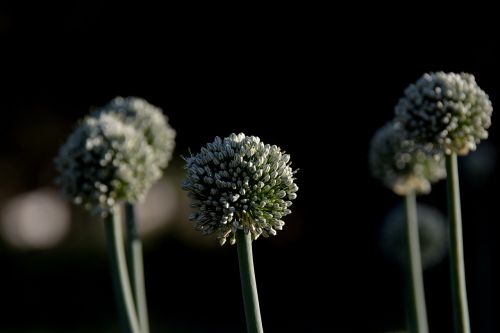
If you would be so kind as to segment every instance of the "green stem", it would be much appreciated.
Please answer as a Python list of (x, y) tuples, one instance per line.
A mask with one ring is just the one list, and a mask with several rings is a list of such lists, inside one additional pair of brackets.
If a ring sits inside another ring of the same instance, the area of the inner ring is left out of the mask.
[(461, 212), (457, 155), (454, 153), (446, 156), (447, 186), (448, 192), (448, 205), (450, 224), (450, 229), (451, 281), (453, 302), (453, 306), (455, 326), (455, 332), (460, 333), (470, 333), (470, 327), (468, 309), (466, 287), (462, 229)]
[(410, 311), (409, 315), (410, 327), (410, 332), (415, 333), (428, 333), (428, 325), (425, 300), (424, 284), (421, 260), (420, 244), (418, 224), (416, 199), (415, 192), (412, 191), (405, 196), (405, 204), (406, 222), (405, 235), (406, 233), (407, 258), (406, 262), (407, 266), (406, 273), (407, 285), (407, 289), (409, 293), (409, 302)]
[(236, 241), (238, 254), (240, 274), (246, 319), (247, 327), (247, 333), (263, 333), (262, 321), (261, 319), (257, 289), (253, 263), (252, 246), (252, 242), (250, 234), (245, 234), (243, 230), (237, 230), (236, 235)]
[(141, 333), (136, 314), (129, 280), (125, 255), (119, 210), (116, 206), (105, 220), (108, 247), (115, 294), (119, 314), (123, 332), (126, 333)]
[(139, 322), (142, 333), (149, 333), (149, 325), (144, 277), (143, 256), (142, 245), (138, 230), (134, 205), (130, 203), (126, 203), (125, 208), (127, 232), (126, 238), (127, 250), (127, 258), (132, 290), (135, 298)]

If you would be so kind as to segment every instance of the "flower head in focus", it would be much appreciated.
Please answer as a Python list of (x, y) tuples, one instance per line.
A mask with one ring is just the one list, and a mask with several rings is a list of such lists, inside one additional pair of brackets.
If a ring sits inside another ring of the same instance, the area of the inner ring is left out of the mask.
[(239, 228), (250, 234), (255, 241), (261, 234), (265, 237), (276, 235), (276, 231), (281, 229), (285, 223), (280, 219), (291, 213), (290, 206), (295, 198), (298, 187), (295, 183), (294, 172), (291, 167), (290, 155), (286, 154), (278, 147), (274, 145), (264, 144), (258, 137), (245, 135), (241, 133), (231, 135), (223, 139), (216, 137), (214, 141), (203, 147), (199, 153), (186, 158), (186, 165), (187, 177), (182, 186), (192, 199), (192, 207), (196, 210), (189, 218), (195, 222), (195, 228), (206, 234), (216, 233), (222, 246), (228, 238), (233, 245), (235, 241), (235, 233)]

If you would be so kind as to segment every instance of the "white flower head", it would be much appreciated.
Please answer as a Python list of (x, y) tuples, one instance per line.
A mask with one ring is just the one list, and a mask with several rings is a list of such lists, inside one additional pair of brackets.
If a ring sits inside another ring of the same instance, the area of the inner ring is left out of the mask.
[(94, 117), (86, 117), (69, 137), (64, 145), (60, 148), (59, 153), (55, 160), (56, 167), (60, 174), (57, 180), (65, 194), (73, 199), (76, 204), (80, 204), (94, 213), (105, 217), (114, 205), (121, 201), (134, 202), (142, 198), (150, 186), (162, 174), (159, 168), (154, 162), (154, 156), (151, 146), (144, 144), (145, 139), (143, 134), (130, 125), (123, 122), (114, 114), (103, 113)]
[(376, 132), (371, 142), (369, 157), (369, 163), (373, 176), (381, 180), (383, 184), (399, 195), (404, 195), (411, 191), (419, 193), (428, 193), (431, 189), (431, 183), (440, 180), (446, 176), (446, 172), (444, 166), (444, 159), (442, 154), (436, 153), (431, 154), (423, 150), (411, 140), (406, 137), (406, 132), (400, 130), (397, 124), (390, 122)]
[(465, 155), (471, 150), (475, 150), (477, 144), (488, 137), (487, 129), (491, 126), (492, 105), (487, 94), (479, 88), (473, 75), (464, 73), (459, 74), (453, 73), (436, 72), (425, 74), (415, 83), (406, 88), (404, 95), (399, 101), (395, 108), (396, 120), (414, 141), (431, 149), (440, 150), (447, 154), (456, 153), (460, 155)]
[(235, 241), (235, 234), (238, 229), (251, 234), (255, 241), (261, 234), (265, 237), (276, 234), (277, 230), (281, 230), (285, 223), (281, 218), (291, 213), (290, 206), (295, 198), (298, 187), (295, 183), (294, 172), (291, 167), (290, 155), (286, 154), (278, 147), (274, 145), (264, 144), (258, 137), (247, 136), (241, 133), (231, 135), (223, 139), (216, 137), (212, 143), (208, 143), (198, 154), (186, 158), (186, 165), (187, 177), (183, 184), (183, 188), (188, 191), (188, 195), (192, 198), (192, 207), (196, 210), (189, 218), (195, 222), (195, 228), (206, 234), (216, 233), (222, 246), (228, 238), (232, 245)]
[(152, 147), (156, 163), (162, 169), (166, 168), (172, 156), (175, 146), (176, 131), (169, 125), (168, 120), (161, 109), (149, 103), (144, 99), (136, 97), (116, 97), (103, 107), (95, 111), (92, 115), (97, 116), (102, 113), (111, 113), (115, 115), (124, 122), (134, 127), (138, 130), (142, 131), (147, 143)]
[[(417, 204), (418, 226), (420, 243), (421, 259), (423, 268), (429, 268), (438, 264), (444, 259), (448, 252), (448, 246), (449, 240), (446, 219), (440, 211), (430, 206), (422, 204)], [(381, 230), (380, 239), (382, 249), (386, 256), (403, 267), (406, 261), (406, 257), (405, 224), (406, 224), (404, 210), (402, 206), (398, 206), (389, 212), (385, 219)]]

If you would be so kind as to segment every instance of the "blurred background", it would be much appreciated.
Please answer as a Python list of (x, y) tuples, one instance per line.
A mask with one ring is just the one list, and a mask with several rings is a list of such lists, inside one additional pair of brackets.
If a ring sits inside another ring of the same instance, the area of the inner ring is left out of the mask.
[[(266, 332), (397, 332), (405, 329), (403, 272), (387, 252), (384, 227), (386, 216), (401, 200), (371, 178), (367, 164), (368, 145), (374, 131), (392, 118), (393, 108), (406, 86), (428, 71), (463, 71), (473, 73), (481, 87), (490, 95), (494, 108), (499, 102), (499, 39), (488, 39), (481, 25), (476, 32), (466, 29), (439, 31), (431, 24), (428, 32), (411, 20), (389, 21), (354, 12), (349, 23), (341, 23), (334, 14), (295, 7), (235, 10), (226, 16), (223, 8), (194, 7), (179, 9), (165, 6), (123, 5), (118, 7), (68, 3), (55, 6), (1, 2), (0, 13), (0, 333), (118, 332), (115, 308), (101, 222), (62, 198), (55, 186), (53, 158), (77, 122), (94, 106), (101, 106), (115, 96), (140, 96), (163, 109), (178, 134), (175, 158), (140, 210), (145, 250), (145, 268), (152, 332), (243, 332), (245, 325), (235, 247), (219, 247), (214, 239), (199, 236), (187, 220), (189, 202), (179, 186), (184, 176), (182, 155), (195, 151), (215, 137), (237, 132), (260, 136), (263, 141), (278, 145), (291, 154), (300, 189), (285, 228), (276, 238), (260, 240), (253, 245), (262, 314)], [(495, 210), (499, 196), (498, 132), (495, 114), (490, 139), (471, 155), (460, 160), (467, 280), (472, 326), (474, 332), (498, 332), (498, 218)], [(427, 269), (425, 277), (430, 326), (433, 332), (451, 332), (451, 310), (447, 256)], [(445, 183), (441, 182), (422, 201), (446, 215)]]

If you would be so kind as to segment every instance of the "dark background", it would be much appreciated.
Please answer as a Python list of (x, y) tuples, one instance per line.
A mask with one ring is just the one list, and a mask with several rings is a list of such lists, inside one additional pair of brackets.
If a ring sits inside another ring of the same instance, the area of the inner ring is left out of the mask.
[[(254, 243), (254, 254), (265, 332), (388, 332), (405, 328), (402, 272), (380, 253), (378, 234), (385, 215), (400, 200), (370, 177), (367, 162), (368, 142), (376, 129), (392, 118), (393, 108), (404, 88), (425, 72), (441, 70), (473, 73), (481, 87), (490, 95), (494, 108), (499, 98), (499, 42), (486, 36), (487, 27), (477, 26), (477, 30), (401, 19), (398, 23), (379, 17), (325, 13), (297, 8), (235, 9), (231, 16), (223, 13), (230, 8), (177, 8), (138, 6), (104, 7), (72, 4), (36, 7), (19, 4), (0, 4), (0, 209), (11, 197), (40, 187), (53, 186), (53, 157), (75, 124), (93, 106), (101, 106), (116, 95), (142, 97), (163, 108), (178, 133), (176, 156), (170, 171), (176, 181), (182, 179), (182, 156), (197, 150), (214, 137), (242, 131), (278, 145), (290, 153), (298, 172), (299, 195), (285, 229), (275, 238)], [(0, 240), (0, 332), (117, 332), (113, 299), (105, 251), (89, 236), (101, 237), (99, 223), (75, 208), (71, 235), (61, 244), (48, 250), (18, 249)], [(241, 332), (245, 330), (235, 247), (197, 246), (175, 229), (145, 244), (146, 278), (153, 332)], [(467, 278), (473, 332), (498, 332), (498, 290), (494, 282), (498, 280), (498, 226), (494, 217), (498, 194), (498, 172), (487, 174), (480, 167), (461, 174)], [(430, 326), (433, 332), (451, 332), (451, 310), (447, 260), (425, 273)], [(446, 212), (445, 189), (442, 181), (423, 200)], [(494, 116), (489, 143), (496, 144), (499, 137)], [(179, 223), (188, 224), (184, 213), (175, 216)]]

